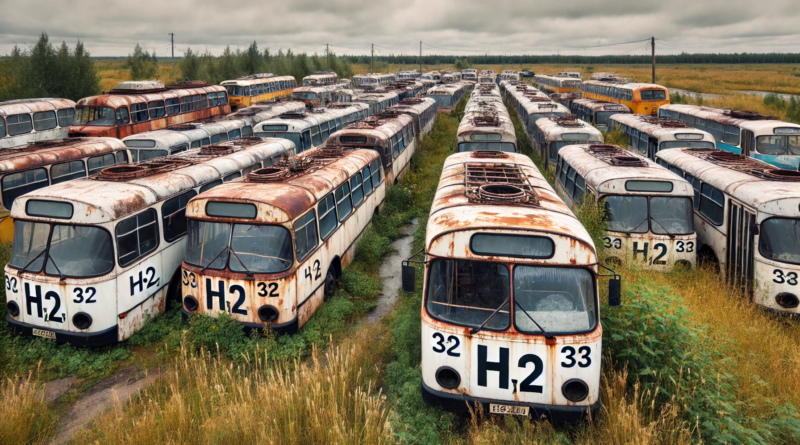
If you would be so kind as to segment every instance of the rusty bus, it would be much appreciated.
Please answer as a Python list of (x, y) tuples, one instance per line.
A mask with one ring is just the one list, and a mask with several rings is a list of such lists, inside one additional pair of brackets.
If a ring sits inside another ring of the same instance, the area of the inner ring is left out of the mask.
[(476, 69), (464, 69), (460, 72), (462, 72), (462, 79), (465, 80), (477, 81), (478, 79), (478, 73)]
[(23, 194), (52, 185), (93, 174), (108, 166), (129, 162), (129, 155), (124, 144), (115, 138), (71, 138), (59, 140), (33, 142), (24, 146), (0, 150), (0, 191), (2, 198), (0, 209), (0, 242), (7, 243), (13, 241), (14, 227), (13, 220), (9, 217), (14, 201)]
[(742, 153), (748, 156), (768, 163), (780, 168), (796, 170), (800, 169), (800, 125), (789, 122), (784, 122), (773, 116), (767, 116), (748, 111), (719, 109), (701, 106), (685, 105), (665, 105), (660, 108), (659, 116), (680, 121), (690, 126), (710, 133), (716, 141), (716, 147), (734, 153)]
[(469, 152), (479, 150), (496, 150), (510, 152), (518, 152), (517, 140), (513, 124), (500, 94), (499, 87), (493, 84), (478, 84), (470, 95), (464, 111), (464, 115), (459, 125), (456, 137), (456, 152)]
[(584, 199), (592, 199), (605, 205), (608, 227), (603, 242), (613, 260), (642, 263), (646, 268), (661, 271), (669, 271), (676, 265), (695, 266), (697, 256), (697, 234), (694, 228), (692, 210), (694, 194), (690, 183), (646, 158), (612, 145), (570, 145), (559, 150), (556, 168), (556, 191), (572, 210), (577, 212)]
[[(452, 154), (445, 162), (428, 223), (424, 251), (424, 267), (422, 317), (422, 396), (427, 403), (454, 411), (466, 411), (479, 402), (488, 413), (529, 415), (536, 419), (546, 416), (554, 420), (579, 421), (600, 407), (599, 397), (602, 332), (599, 316), (598, 263), (596, 249), (589, 234), (528, 158), (520, 154), (491, 151)], [(402, 263), (403, 290), (413, 293), (415, 271), (411, 259)], [(618, 280), (609, 291), (610, 305), (618, 304)]]
[(85, 346), (96, 346), (125, 340), (142, 327), (148, 316), (156, 316), (163, 312), (167, 296), (180, 298), (180, 265), (186, 250), (186, 230), (185, 209), (189, 200), (197, 194), (267, 165), (285, 153), (294, 151), (294, 146), (288, 140), (250, 138), (214, 145), (145, 163), (105, 168), (98, 174), (30, 192), (16, 200), (11, 212), (15, 228), (11, 257), (5, 269), (9, 323), (17, 332)]
[(796, 314), (800, 312), (798, 294), (798, 277), (800, 271), (800, 174), (795, 170), (783, 170), (761, 161), (728, 151), (705, 148), (677, 148), (658, 152), (656, 156), (659, 164), (684, 177), (695, 188), (694, 221), (698, 231), (699, 257), (718, 264), (720, 271), (727, 281), (743, 288), (755, 303), (771, 310)]
[(386, 183), (391, 184), (397, 184), (408, 168), (419, 141), (415, 136), (412, 116), (397, 111), (389, 110), (374, 115), (360, 122), (351, 125), (331, 135), (328, 140), (326, 147), (342, 147), (352, 149), (370, 149), (378, 152), (386, 177)]
[(530, 135), (532, 149), (540, 155), (546, 170), (554, 171), (559, 150), (563, 147), (568, 145), (592, 143), (602, 143), (604, 139), (602, 133), (594, 127), (570, 115), (565, 117), (557, 118), (545, 118), (537, 120)]
[(613, 131), (622, 131), (628, 138), (627, 149), (637, 152), (655, 161), (655, 154), (659, 151), (679, 147), (692, 147), (715, 148), (715, 141), (713, 136), (707, 132), (690, 127), (681, 122), (654, 116), (629, 114), (617, 114), (610, 117), (609, 128)]
[(578, 98), (570, 101), (569, 107), (572, 113), (582, 120), (587, 122), (604, 131), (608, 128), (610, 116), (617, 114), (631, 114), (631, 109), (625, 105), (621, 104), (615, 104), (610, 102), (599, 100)]
[(297, 87), (295, 78), (291, 76), (277, 76), (271, 73), (262, 73), (240, 77), (234, 80), (228, 80), (224, 81), (219, 84), (227, 90), (229, 100), (232, 111), (253, 105), (259, 102), (267, 101), (281, 98), (292, 95), (293, 89)]
[(335, 72), (315, 72), (310, 75), (304, 77), (302, 81), (302, 86), (318, 86), (331, 85), (335, 84), (340, 83), (340, 80)]
[(534, 80), (538, 85), (539, 89), (548, 94), (555, 93), (568, 93), (581, 91), (583, 83), (580, 78), (570, 77), (572, 76), (535, 75)]
[(426, 95), (436, 101), (437, 105), (437, 112), (451, 112), (460, 100), (468, 90), (467, 84), (460, 82), (455, 84), (439, 85), (435, 86), (427, 90)]
[(317, 108), (311, 111), (296, 111), (282, 114), (274, 118), (263, 121), (255, 126), (255, 135), (261, 137), (272, 137), (288, 139), (295, 144), (298, 154), (316, 147), (324, 145), (330, 135), (352, 123), (357, 122), (366, 118), (368, 106), (364, 103), (334, 104), (336, 105), (347, 105), (328, 108)]
[(543, 118), (552, 118), (550, 117), (563, 118), (571, 114), (568, 108), (553, 101), (537, 89), (524, 84), (523, 82), (517, 82), (512, 81), (501, 84), (505, 92), (505, 96), (509, 102), (516, 111), (529, 136), (531, 136), (535, 133), (536, 121)]
[(519, 72), (512, 70), (503, 70), (500, 75), (500, 79), (503, 80), (514, 80), (519, 81), (520, 77)]
[(322, 304), (325, 298), (332, 295), (344, 268), (353, 260), (357, 242), (385, 197), (385, 184), (378, 154), (372, 150), (317, 149), (281, 163), (276, 167), (254, 171), (243, 180), (221, 186), (192, 199), (187, 206), (188, 244), (182, 266), (183, 312), (188, 315), (201, 314), (216, 316), (224, 312), (248, 329), (261, 329), (268, 323), (275, 332), (293, 333), (302, 327)]
[(384, 88), (391, 83), (396, 81), (397, 79), (395, 75), (390, 73), (370, 73), (363, 75), (354, 75), (352, 78), (352, 88), (360, 88), (369, 90), (372, 89), (379, 89)]
[(608, 101), (625, 105), (630, 108), (633, 114), (654, 115), (658, 113), (659, 107), (670, 104), (669, 93), (667, 89), (661, 85), (644, 83), (634, 83), (622, 79), (605, 81), (591, 80), (583, 82), (583, 98)]
[(351, 90), (347, 84), (340, 83), (330, 85), (312, 86), (306, 86), (295, 88), (290, 98), (295, 101), (300, 101), (311, 107), (323, 107), (332, 102), (349, 102), (355, 93)]
[(436, 101), (428, 97), (424, 98), (409, 98), (401, 100), (398, 104), (392, 107), (391, 111), (411, 116), (413, 123), (413, 130), (417, 138), (417, 142), (421, 142), (422, 138), (432, 130), (437, 114)]
[(21, 146), (38, 141), (46, 141), (66, 138), (68, 134), (68, 129), (74, 120), (75, 114), (75, 102), (67, 99), (29, 99), (6, 101), (0, 102), (0, 150)]
[(442, 83), (446, 84), (450, 84), (457, 83), (462, 81), (462, 74), (459, 72), (454, 72), (452, 73), (448, 73), (443, 75), (442, 78)]
[(69, 135), (73, 137), (86, 136), (90, 137), (105, 136), (123, 138), (140, 132), (156, 130), (176, 124), (192, 122), (230, 113), (226, 89), (217, 85), (209, 85), (203, 82), (183, 82), (165, 88), (161, 82), (153, 81), (130, 81), (117, 84), (112, 90), (105, 94), (82, 99), (77, 103), (75, 122), (69, 128)]

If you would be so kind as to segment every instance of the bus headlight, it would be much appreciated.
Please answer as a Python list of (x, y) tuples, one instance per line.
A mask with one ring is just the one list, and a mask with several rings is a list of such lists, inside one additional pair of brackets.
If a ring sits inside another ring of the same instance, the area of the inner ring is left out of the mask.
[(72, 321), (73, 325), (79, 329), (83, 330), (87, 329), (91, 326), (92, 322), (92, 317), (88, 314), (84, 312), (78, 312), (72, 317)]
[(197, 300), (194, 297), (190, 296), (186, 296), (184, 299), (184, 307), (185, 307), (187, 311), (193, 312), (197, 310), (199, 305)]
[(18, 316), (20, 312), (20, 309), (17, 303), (13, 301), (9, 301), (8, 303), (7, 301), (7, 310), (9, 314), (10, 315), (14, 317)]
[(260, 319), (264, 322), (272, 322), (278, 319), (279, 315), (279, 311), (275, 307), (268, 305), (262, 305), (258, 310), (258, 315)]
[(775, 299), (777, 304), (784, 308), (789, 309), (797, 308), (800, 303), (800, 299), (794, 294), (786, 292), (783, 292), (776, 295)]
[(450, 367), (445, 366), (438, 369), (435, 374), (435, 378), (438, 384), (442, 387), (448, 389), (454, 389), (458, 387), (460, 383), (460, 376), (458, 372), (454, 369)]
[(589, 390), (588, 385), (583, 381), (579, 379), (569, 379), (562, 387), (562, 393), (566, 399), (572, 402), (579, 402), (583, 400), (588, 396)]

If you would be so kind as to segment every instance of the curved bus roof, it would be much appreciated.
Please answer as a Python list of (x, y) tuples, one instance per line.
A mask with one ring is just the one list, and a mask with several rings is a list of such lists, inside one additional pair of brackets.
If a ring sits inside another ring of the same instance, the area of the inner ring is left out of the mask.
[(618, 104), (606, 101), (600, 100), (579, 98), (572, 101), (573, 104), (581, 105), (593, 111), (616, 111), (620, 113), (632, 113), (632, 110), (627, 106), (623, 104)]
[(30, 199), (70, 202), (74, 205), (73, 222), (98, 224), (116, 220), (161, 201), (186, 192), (190, 189), (219, 179), (228, 174), (253, 165), (278, 154), (294, 150), (294, 143), (284, 139), (248, 138), (213, 146), (225, 150), (222, 155), (210, 153), (209, 147), (190, 151), (124, 168), (143, 167), (168, 163), (163, 172), (132, 179), (121, 180), (108, 173), (113, 167), (91, 176), (62, 183), (39, 189), (24, 195), (15, 201), (10, 215), (15, 218), (26, 218), (25, 203)]
[(517, 139), (513, 123), (501, 97), (498, 86), (493, 84), (477, 85), (465, 107), (464, 116), (458, 127), (457, 138), (458, 142), (466, 142), (474, 134), (497, 134), (501, 136), (500, 142), (510, 142), (517, 146)]
[[(512, 153), (476, 151), (451, 155), (446, 159), (431, 209), (426, 236), (426, 252), (444, 257), (471, 257), (468, 239), (459, 244), (459, 250), (452, 241), (444, 243), (437, 241), (452, 234), (456, 237), (476, 231), (487, 231), (564, 237), (573, 241), (568, 243), (556, 243), (556, 254), (548, 263), (577, 264), (592, 265), (596, 263), (596, 252), (592, 239), (584, 227), (559, 197), (528, 157), (524, 155)], [(527, 202), (492, 202), (475, 193), (482, 185), (493, 184), (514, 184), (526, 192)], [(518, 257), (509, 261), (520, 261)], [(494, 255), (489, 259), (498, 259)], [(498, 179), (486, 181), (493, 177)]]
[[(227, 91), (224, 87), (217, 85), (189, 86), (182, 87), (158, 88), (148, 90), (142, 89), (140, 93), (135, 89), (124, 88), (128, 82), (124, 82), (117, 85), (108, 93), (81, 99), (77, 102), (76, 106), (95, 106), (99, 107), (103, 106), (115, 108), (121, 106), (127, 106), (131, 104), (176, 98), (193, 95), (223, 92)], [(142, 82), (129, 82), (132, 84), (138, 84)]]
[(621, 79), (617, 81), (593, 80), (583, 81), (583, 85), (594, 85), (629, 89), (634, 91), (641, 90), (655, 89), (667, 91), (667, 88), (661, 85), (649, 83), (641, 83), (631, 82)]
[(667, 163), (708, 184), (750, 207), (767, 214), (800, 217), (800, 177), (797, 171), (779, 169), (772, 165), (755, 159), (717, 149), (693, 148), (678, 148), (658, 152), (656, 156)]
[(0, 102), (0, 116), (7, 116), (19, 114), (25, 114), (50, 110), (57, 110), (75, 108), (76, 103), (68, 99), (39, 98), (37, 99), (27, 99), (4, 101)]
[[(554, 118), (544, 118), (536, 120), (536, 125), (548, 140), (573, 141), (592, 141), (599, 142), (603, 140), (602, 132), (590, 124), (579, 119), (571, 117), (561, 118)], [(580, 136), (585, 134), (585, 137)]]
[(686, 180), (665, 168), (646, 158), (613, 145), (572, 145), (563, 147), (559, 151), (560, 158), (570, 166), (593, 188), (599, 193), (628, 194), (647, 194), (652, 192), (626, 191), (626, 181), (631, 180), (665, 181), (674, 183), (670, 195), (687, 196), (693, 196), (694, 192), (691, 185)]
[(542, 83), (546, 85), (554, 86), (559, 87), (580, 87), (583, 83), (580, 78), (570, 76), (548, 75), (535, 75), (534, 80), (538, 83)]
[(689, 115), (712, 121), (721, 124), (734, 126), (751, 131), (757, 136), (768, 134), (775, 134), (775, 128), (791, 128), (790, 133), (786, 134), (800, 134), (800, 125), (794, 123), (782, 121), (772, 116), (766, 116), (750, 112), (681, 104), (662, 105), (659, 109), (671, 113), (666, 115), (676, 120), (676, 118), (669, 115), (676, 112)]
[(119, 139), (106, 137), (97, 137), (95, 138), (72, 138), (48, 141), (40, 141), (19, 147), (4, 149), (0, 152), (0, 174), (29, 170), (47, 165), (66, 162), (126, 150), (126, 146)]
[(386, 142), (403, 129), (407, 125), (413, 121), (412, 117), (407, 114), (396, 112), (393, 110), (388, 110), (372, 116), (364, 120), (348, 126), (330, 135), (327, 145), (349, 146), (353, 143), (340, 141), (342, 136), (367, 136), (366, 144), (375, 145), (380, 142)]
[[(247, 220), (254, 223), (281, 224), (290, 222), (314, 207), (318, 201), (330, 193), (340, 184), (378, 158), (378, 152), (369, 149), (343, 150), (342, 154), (331, 156), (330, 151), (314, 149), (299, 157), (312, 159), (311, 165), (304, 171), (299, 172), (291, 171), (285, 168), (281, 169), (285, 177), (265, 182), (257, 180), (260, 171), (250, 173), (245, 179), (224, 184), (211, 189), (193, 198), (187, 206), (186, 217), (191, 218), (200, 218), (230, 220), (229, 218), (206, 217), (204, 202), (216, 201), (252, 203), (257, 206), (256, 218)], [(277, 173), (278, 168), (270, 168), (270, 174)]]
[(245, 76), (232, 80), (226, 80), (221, 82), (220, 85), (225, 86), (233, 85), (234, 86), (249, 86), (282, 81), (294, 80), (294, 76), (277, 76), (267, 72), (266, 74)]
[(566, 115), (572, 114), (566, 106), (555, 102), (543, 93), (537, 89), (518, 84), (516, 85), (507, 85), (507, 92), (512, 95), (526, 112), (528, 116), (545, 113), (562, 113)]
[[(262, 121), (254, 127), (254, 133), (270, 131), (300, 132), (313, 126), (318, 125), (322, 122), (327, 122), (335, 119), (339, 119), (366, 109), (366, 104), (355, 104), (342, 108), (338, 107), (334, 108), (317, 108), (312, 111), (286, 113), (273, 118)], [(265, 126), (285, 126), (285, 129), (277, 130), (264, 130)]]
[(710, 133), (686, 125), (678, 121), (669, 120), (647, 115), (623, 114), (615, 114), (609, 118), (618, 123), (623, 124), (654, 137), (660, 141), (667, 140), (706, 141), (715, 144), (715, 139)]
[(397, 104), (390, 108), (391, 110), (403, 113), (407, 113), (417, 115), (421, 114), (436, 104), (435, 100), (427, 97), (421, 98), (409, 98), (403, 99)]

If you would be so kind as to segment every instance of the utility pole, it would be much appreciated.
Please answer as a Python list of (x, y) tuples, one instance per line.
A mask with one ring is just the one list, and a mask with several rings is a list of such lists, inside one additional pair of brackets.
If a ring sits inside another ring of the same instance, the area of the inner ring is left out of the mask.
[(329, 44), (326, 44), (326, 71), (330, 71), (329, 50)]
[(652, 37), (651, 38), (652, 60), (652, 81), (651, 83), (655, 84), (656, 80), (655, 67), (656, 62), (655, 59), (655, 40), (654, 36)]
[(371, 73), (374, 73), (374, 44), (372, 44), (371, 55)]
[(169, 35), (171, 36), (171, 40), (172, 58), (172, 65), (174, 68), (174, 33), (169, 33)]
[(419, 67), (420, 77), (422, 74), (422, 59), (421, 61), (422, 53), (422, 41), (420, 41), (420, 48), (419, 63)]

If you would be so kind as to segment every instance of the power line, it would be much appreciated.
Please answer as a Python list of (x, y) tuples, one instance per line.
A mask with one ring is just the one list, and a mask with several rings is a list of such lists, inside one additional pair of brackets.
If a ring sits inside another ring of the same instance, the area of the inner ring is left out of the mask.
[(580, 47), (571, 47), (569, 48), (578, 49), (595, 48), (613, 46), (625, 45), (630, 44), (644, 42), (650, 42), (650, 41), (649, 37), (648, 39), (639, 40), (630, 42), (618, 43), (599, 45)]

